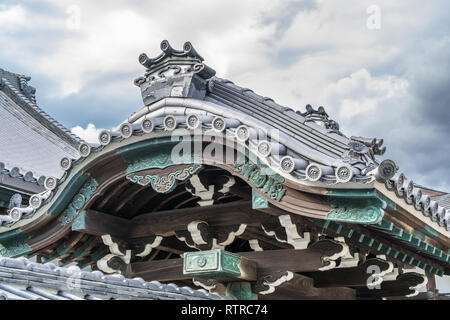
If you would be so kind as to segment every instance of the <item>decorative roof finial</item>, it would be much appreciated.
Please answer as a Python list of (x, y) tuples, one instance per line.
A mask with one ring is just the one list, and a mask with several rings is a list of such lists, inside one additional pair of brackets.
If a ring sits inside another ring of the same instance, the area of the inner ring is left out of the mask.
[(141, 88), (142, 97), (145, 105), (149, 105), (156, 101), (166, 97), (190, 97), (199, 99), (203, 99), (206, 93), (206, 81), (210, 78), (215, 75), (215, 71), (206, 65), (202, 63), (204, 59), (199, 55), (190, 42), (185, 42), (182, 51), (172, 48), (167, 40), (163, 40), (160, 45), (162, 53), (154, 59), (150, 58), (143, 52), (139, 57), (139, 63), (146, 67), (146, 73), (141, 77), (135, 79), (134, 83)]

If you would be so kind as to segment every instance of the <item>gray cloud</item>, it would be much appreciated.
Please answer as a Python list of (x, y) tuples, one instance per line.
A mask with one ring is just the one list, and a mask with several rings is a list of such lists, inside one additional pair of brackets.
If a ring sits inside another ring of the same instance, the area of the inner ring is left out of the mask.
[(132, 80), (144, 71), (136, 59), (142, 51), (152, 56), (158, 54), (160, 41), (167, 38), (176, 48), (189, 39), (219, 75), (290, 107), (301, 109), (308, 103), (325, 106), (329, 114), (338, 121), (346, 134), (383, 137), (388, 148), (385, 156), (395, 160), (408, 177), (421, 184), (440, 189), (450, 190), (449, 143), (450, 100), (449, 95), (449, 3), (443, 0), (424, 6), (422, 1), (377, 1), (381, 9), (381, 29), (376, 31), (366, 29), (367, 7), (373, 3), (367, 0), (329, 1), (265, 1), (261, 0), (208, 2), (199, 0), (189, 2), (133, 1), (112, 0), (107, 2), (82, 0), (77, 1), (82, 13), (81, 30), (74, 32), (66, 29), (67, 8), (74, 1), (64, 0), (36, 0), (24, 2), (5, 0), (0, 6), (0, 15), (14, 7), (15, 11), (9, 14), (7, 27), (0, 20), (1, 67), (32, 76), (32, 84), (37, 87), (38, 101), (45, 110), (69, 128), (80, 124), (84, 129), (89, 122), (104, 128), (112, 128), (142, 106), (138, 89), (132, 85)]

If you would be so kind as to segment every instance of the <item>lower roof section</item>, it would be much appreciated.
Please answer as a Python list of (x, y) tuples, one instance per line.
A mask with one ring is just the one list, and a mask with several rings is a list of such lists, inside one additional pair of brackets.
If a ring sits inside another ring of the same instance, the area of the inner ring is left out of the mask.
[(10, 299), (15, 300), (109, 300), (113, 299), (126, 300), (221, 300), (225, 298), (218, 295), (209, 293), (204, 290), (194, 290), (188, 287), (179, 287), (174, 284), (163, 284), (156, 281), (147, 282), (140, 278), (128, 279), (121, 275), (104, 275), (101, 271), (86, 272), (75, 266), (67, 267), (58, 267), (52, 263), (43, 264), (32, 262), (25, 258), (12, 258), (0, 257), (0, 300)]

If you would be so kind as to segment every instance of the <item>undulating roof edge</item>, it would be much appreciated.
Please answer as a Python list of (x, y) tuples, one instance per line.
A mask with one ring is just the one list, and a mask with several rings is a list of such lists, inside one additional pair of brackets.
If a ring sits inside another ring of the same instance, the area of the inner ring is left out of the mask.
[[(60, 139), (62, 147), (72, 149), (71, 154), (77, 153), (79, 148), (86, 143), (81, 138), (71, 132), (39, 107), (36, 102), (36, 96), (35, 98), (36, 89), (27, 83), (32, 78), (0, 69), (0, 91), (10, 99), (10, 108), (15, 108), (23, 111), (15, 112), (16, 116), (23, 113), (28, 115), (35, 120), (47, 130), (52, 133), (52, 139)], [(22, 180), (27, 184), (34, 184), (39, 187), (43, 185), (45, 177), (49, 174), (42, 174), (38, 168), (29, 168), (26, 166), (15, 163), (15, 161), (9, 161), (5, 155), (0, 155), (0, 174), (16, 179), (17, 181)], [(36, 192), (36, 187), (31, 186), (29, 189)], [(24, 158), (27, 151), (23, 150)], [(12, 152), (18, 148), (11, 148)], [(10, 179), (13, 185), (16, 183)], [(64, 153), (63, 148), (60, 153)], [(35, 175), (39, 176), (33, 176), (33, 170)], [(17, 183), (24, 185), (22, 182)]]
[[(223, 133), (227, 137), (242, 144), (262, 158), (284, 177), (296, 183), (332, 189), (353, 187), (372, 188), (374, 180), (384, 182), (389, 191), (404, 199), (405, 203), (445, 229), (450, 231), (450, 211), (426, 195), (401, 173), (397, 172), (398, 168), (392, 160), (377, 161), (374, 156), (384, 154), (383, 139), (356, 137), (347, 137), (339, 131), (339, 125), (330, 119), (323, 108), (316, 110), (309, 106), (304, 114), (276, 104), (272, 99), (255, 94), (251, 90), (237, 86), (230, 81), (215, 77), (215, 71), (202, 63), (203, 59), (197, 54), (190, 43), (186, 44), (183, 52), (172, 49), (165, 41), (160, 46), (165, 53), (154, 59), (149, 59), (146, 55), (139, 58), (141, 63), (147, 68), (144, 76), (135, 80), (135, 84), (140, 87), (145, 105), (142, 109), (134, 113), (114, 131), (102, 131), (99, 135), (99, 146), (92, 146), (85, 144), (80, 148), (81, 158), (76, 160), (65, 157), (61, 161), (61, 166), (68, 176), (73, 168), (92, 156), (91, 150), (97, 158), (104, 148), (113, 142), (117, 147), (127, 145), (127, 139), (133, 136), (147, 135), (149, 140), (154, 133), (170, 135), (177, 128), (193, 130), (197, 128)], [(53, 177), (48, 177), (45, 184), (47, 191), (34, 196), (35, 202), (25, 209), (15, 208), (11, 212), (21, 217), (36, 211), (52, 192), (56, 192), (59, 181)], [(258, 137), (260, 131), (271, 125), (280, 132), (280, 140), (274, 140), (270, 137), (255, 144), (253, 138)], [(11, 225), (12, 219), (3, 223)], [(172, 77), (178, 81), (166, 81)], [(174, 86), (175, 82), (183, 84)], [(276, 149), (276, 155), (271, 154)]]
[(35, 263), (23, 257), (19, 258), (8, 258), (0, 256), (0, 299), (37, 300), (93, 300), (114, 299), (165, 300), (220, 300), (232, 298), (209, 293), (203, 289), (195, 290), (189, 287), (180, 287), (173, 283), (165, 284), (155, 281), (147, 282), (140, 278), (128, 279), (121, 275), (106, 275), (99, 271), (82, 271), (78, 266), (59, 267), (52, 263)]
[(85, 141), (66, 128), (60, 123), (49, 115), (38, 106), (35, 95), (36, 89), (28, 84), (31, 78), (26, 76), (13, 73), (0, 68), (0, 90), (3, 90), (11, 95), (13, 99), (21, 101), (20, 106), (33, 115), (53, 129), (55, 134), (60, 134), (62, 138), (64, 138), (73, 145), (76, 149), (80, 143)]

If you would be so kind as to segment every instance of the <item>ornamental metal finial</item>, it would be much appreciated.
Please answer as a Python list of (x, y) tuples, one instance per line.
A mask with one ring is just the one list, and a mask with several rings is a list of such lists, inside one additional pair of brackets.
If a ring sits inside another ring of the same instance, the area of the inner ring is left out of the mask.
[(162, 53), (155, 58), (150, 58), (143, 52), (139, 57), (139, 63), (143, 65), (146, 69), (145, 75), (135, 79), (134, 83), (141, 88), (142, 97), (145, 105), (149, 105), (156, 101), (166, 97), (190, 97), (198, 99), (202, 99), (206, 96), (207, 80), (215, 75), (215, 71), (203, 63), (203, 57), (201, 57), (190, 42), (185, 42), (183, 46), (183, 50), (177, 50), (172, 47), (167, 40), (163, 40), (160, 45)]
[(332, 131), (339, 132), (339, 124), (335, 121), (331, 119), (329, 119), (329, 115), (326, 112), (323, 106), (319, 106), (318, 110), (316, 110), (309, 104), (305, 106), (306, 112), (302, 113), (299, 111), (296, 112), (306, 118), (306, 122), (311, 121), (321, 124), (327, 129), (331, 130)]

